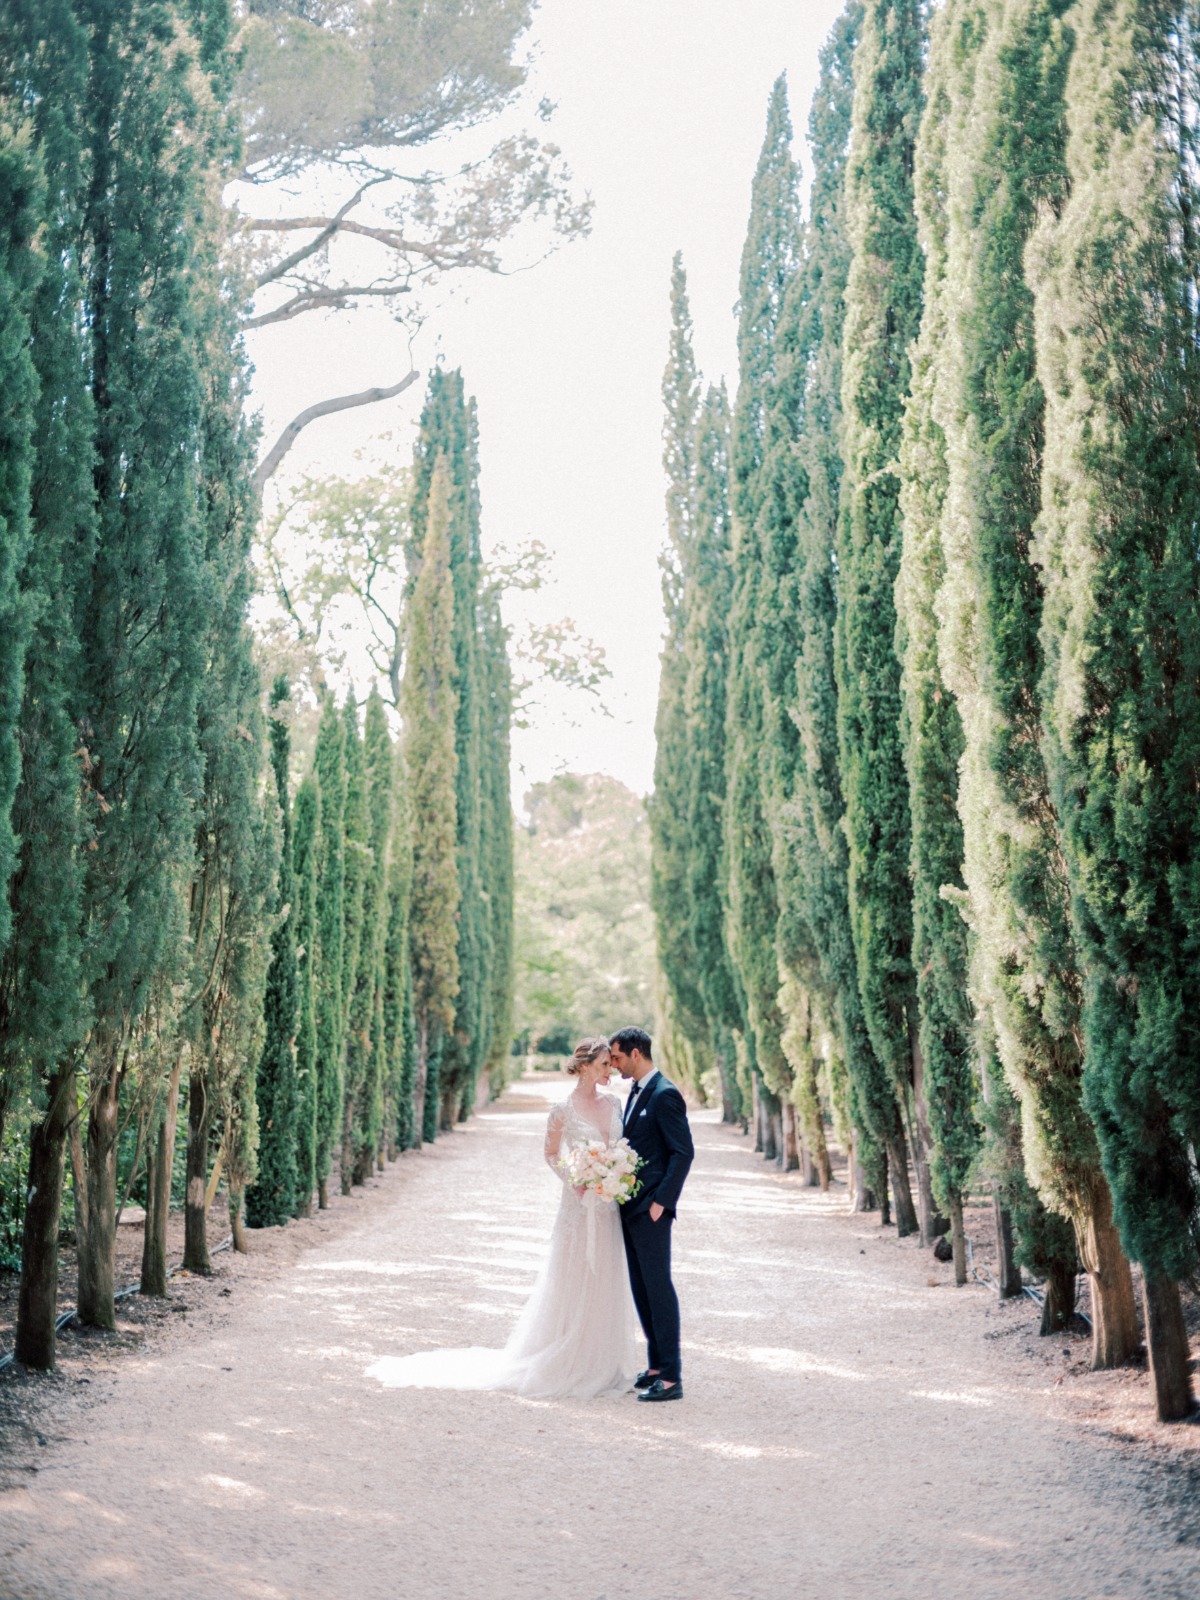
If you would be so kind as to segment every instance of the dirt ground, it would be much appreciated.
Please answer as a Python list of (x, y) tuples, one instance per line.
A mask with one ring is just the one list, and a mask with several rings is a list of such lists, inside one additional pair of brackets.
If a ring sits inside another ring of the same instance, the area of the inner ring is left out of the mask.
[(378, 1357), (449, 1345), (501, 1343), (530, 1284), (552, 1220), (557, 1185), (540, 1160), (546, 1099), (565, 1085), (525, 1082), (503, 1102), (310, 1221), (253, 1236), (252, 1256), (218, 1255), (211, 1280), (176, 1279), (166, 1306), (124, 1302), (117, 1336), (68, 1335), (59, 1374), (45, 1381), (10, 1372), (0, 1381), (0, 1595), (7, 1600), (425, 1600), (618, 1600), (772, 1600), (830, 1593), (858, 1600), (1194, 1599), (1200, 1592), (1200, 1428), (1155, 1426), (1145, 1373), (1087, 1374), (1085, 1336), (1038, 1340), (1036, 1306), (1000, 1302), (979, 1284), (955, 1291), (950, 1269), (871, 1220), (847, 1215), (844, 1188), (825, 1196), (764, 1165), (745, 1139), (704, 1112), (694, 1118), (699, 1153), (676, 1226), (676, 1275), (683, 1311), (686, 1400), (666, 1408), (620, 1400), (537, 1402), (509, 1395), (384, 1389), (365, 1372)]

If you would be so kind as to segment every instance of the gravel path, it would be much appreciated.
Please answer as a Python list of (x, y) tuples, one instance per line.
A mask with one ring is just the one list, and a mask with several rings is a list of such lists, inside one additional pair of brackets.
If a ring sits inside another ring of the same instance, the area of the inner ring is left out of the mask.
[(688, 1397), (678, 1406), (648, 1408), (633, 1401), (535, 1402), (506, 1395), (387, 1390), (364, 1374), (377, 1357), (444, 1345), (500, 1343), (531, 1281), (555, 1206), (556, 1183), (540, 1162), (545, 1102), (515, 1096), (401, 1165), (302, 1252), (222, 1302), (222, 1315), (185, 1330), (125, 1354), (98, 1386), (54, 1401), (55, 1431), (26, 1482), (0, 1492), (0, 1594), (25, 1600), (399, 1600), (625, 1600), (790, 1600), (812, 1594), (875, 1600), (1095, 1600), (1095, 1596), (1195, 1598), (1200, 1592), (1200, 1535), (1188, 1468), (1121, 1448), (1085, 1428), (1004, 1331), (1026, 1329), (1033, 1308), (998, 1308), (982, 1288), (955, 1291), (866, 1219), (846, 1217), (844, 1193), (826, 1198), (763, 1166), (743, 1139), (705, 1114), (695, 1119), (699, 1151), (676, 1230)]

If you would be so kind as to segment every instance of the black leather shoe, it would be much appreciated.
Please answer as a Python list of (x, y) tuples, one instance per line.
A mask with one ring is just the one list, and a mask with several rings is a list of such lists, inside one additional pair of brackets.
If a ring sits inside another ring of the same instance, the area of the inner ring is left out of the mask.
[(644, 1390), (649, 1388), (653, 1383), (657, 1381), (658, 1373), (647, 1370), (639, 1374), (632, 1383), (635, 1390)]
[(657, 1379), (643, 1392), (638, 1394), (637, 1398), (639, 1402), (655, 1402), (679, 1400), (683, 1398), (683, 1391), (681, 1382), (676, 1382), (667, 1386), (661, 1379)]

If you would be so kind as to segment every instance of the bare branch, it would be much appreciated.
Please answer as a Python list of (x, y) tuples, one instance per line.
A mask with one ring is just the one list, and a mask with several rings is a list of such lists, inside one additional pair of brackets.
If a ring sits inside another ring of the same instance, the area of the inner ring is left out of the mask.
[[(368, 189), (387, 179), (382, 175), (367, 179), (332, 217), (313, 222), (321, 230), (314, 239), (267, 271), (257, 282), (256, 288), (260, 288), (282, 277), (318, 251), (337, 231), (350, 211), (358, 204)], [(272, 226), (263, 220), (249, 223), (250, 228), (259, 229)]]
[(346, 207), (334, 217), (315, 216), (273, 219), (261, 218), (247, 219), (244, 225), (248, 231), (260, 233), (280, 233), (313, 229), (321, 230), (316, 240), (303, 247), (259, 280), (258, 287), (277, 280), (334, 235), (351, 234), (369, 239), (400, 255), (421, 257), (440, 268), (447, 269), (458, 266), (489, 265), (495, 261), (495, 252), (478, 248), (454, 250), (441, 248), (438, 243), (413, 239), (397, 229), (343, 220)]
[(324, 309), (343, 309), (351, 299), (366, 297), (384, 298), (409, 292), (408, 286), (393, 283), (378, 285), (346, 286), (307, 288), (297, 292), (292, 299), (272, 311), (245, 319), (242, 326), (247, 329), (254, 329), (288, 320), (313, 310)]
[(417, 380), (419, 373), (414, 369), (395, 385), (388, 387), (379, 387), (318, 402), (299, 413), (284, 429), (274, 444), (261, 461), (254, 474), (255, 490), (260, 493), (306, 426), (322, 417), (346, 410), (383, 401), (397, 396), (406, 390)]

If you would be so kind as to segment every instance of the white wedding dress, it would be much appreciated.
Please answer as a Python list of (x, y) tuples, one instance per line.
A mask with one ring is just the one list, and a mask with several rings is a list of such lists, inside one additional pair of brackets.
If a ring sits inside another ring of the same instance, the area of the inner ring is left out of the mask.
[(600, 1092), (594, 1105), (608, 1117), (606, 1130), (587, 1116), (573, 1093), (550, 1111), (544, 1147), (546, 1161), (563, 1186), (547, 1259), (503, 1349), (474, 1347), (423, 1352), (405, 1357), (385, 1357), (366, 1370), (388, 1387), (509, 1390), (528, 1396), (589, 1398), (628, 1391), (639, 1366), (639, 1333), (629, 1282), (618, 1206), (589, 1193), (580, 1198), (556, 1164), (571, 1148), (600, 1137), (613, 1144), (622, 1133), (622, 1109), (616, 1096)]

